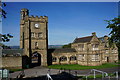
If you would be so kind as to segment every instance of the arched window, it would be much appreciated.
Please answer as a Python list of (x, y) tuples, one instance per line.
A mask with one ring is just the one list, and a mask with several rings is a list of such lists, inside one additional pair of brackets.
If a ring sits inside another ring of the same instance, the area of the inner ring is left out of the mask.
[(77, 60), (76, 56), (71, 56), (70, 58), (70, 62), (71, 61)]
[(63, 56), (61, 58), (60, 56), (60, 61), (67, 61), (67, 57)]
[(38, 42), (35, 42), (35, 46), (38, 46)]
[(38, 49), (38, 42), (35, 42), (35, 48)]
[(52, 62), (56, 62), (57, 60), (56, 56), (55, 58), (54, 56), (52, 59)]

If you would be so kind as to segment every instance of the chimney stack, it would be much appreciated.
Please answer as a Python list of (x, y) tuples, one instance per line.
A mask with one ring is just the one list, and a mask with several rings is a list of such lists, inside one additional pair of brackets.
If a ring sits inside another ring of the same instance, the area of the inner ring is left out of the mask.
[(92, 36), (96, 36), (96, 32), (94, 32), (93, 31)]

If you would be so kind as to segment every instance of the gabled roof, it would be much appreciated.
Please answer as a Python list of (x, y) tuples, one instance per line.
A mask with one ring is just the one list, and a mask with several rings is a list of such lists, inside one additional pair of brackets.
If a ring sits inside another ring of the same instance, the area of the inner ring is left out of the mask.
[(90, 42), (93, 36), (88, 36), (86, 37), (76, 38), (73, 43), (81, 43), (86, 42)]
[(59, 49), (49, 49), (48, 51), (52, 53), (67, 53), (72, 52), (76, 52), (76, 50), (72, 48), (61, 48)]

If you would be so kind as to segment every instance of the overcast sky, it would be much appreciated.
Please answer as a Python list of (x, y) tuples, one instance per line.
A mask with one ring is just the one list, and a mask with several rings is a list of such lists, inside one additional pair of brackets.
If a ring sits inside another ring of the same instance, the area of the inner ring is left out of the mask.
[(44, 16), (44, 15), (48, 16), (48, 26), (49, 44), (54, 45), (61, 45), (73, 42), (73, 40), (77, 37), (82, 37), (91, 35), (92, 32), (96, 32), (98, 37), (105, 36), (103, 35), (108, 35), (110, 31), (109, 29), (106, 29), (107, 23), (103, 20), (110, 20), (117, 16), (118, 14), (118, 2), (49, 2), (15, 2), (6, 2), (7, 6), (4, 8), (7, 13), (7, 18), (5, 19), (3, 19), (3, 33), (9, 33), (13, 35), (15, 37), (9, 42), (8, 42), (4, 44), (11, 45), (19, 45), (20, 25), (20, 11), (22, 8), (26, 8), (29, 9), (30, 15)]

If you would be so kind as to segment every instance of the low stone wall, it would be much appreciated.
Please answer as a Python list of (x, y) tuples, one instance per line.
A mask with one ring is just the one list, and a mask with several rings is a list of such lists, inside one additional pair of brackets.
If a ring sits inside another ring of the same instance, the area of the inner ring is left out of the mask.
[(103, 64), (99, 61), (90, 61), (92, 62), (88, 62), (88, 66), (98, 66)]
[(79, 66), (80, 65), (82, 65), (85, 66), (83, 65), (87, 66), (87, 62), (85, 61), (78, 61)]
[(99, 61), (93, 61), (89, 62), (85, 61), (78, 61), (79, 66), (80, 65), (87, 66), (98, 66), (103, 64)]
[(69, 64), (78, 64), (76, 60), (72, 61), (69, 61)]
[(69, 64), (68, 61), (60, 61), (60, 64)]
[(17, 57), (15, 56), (11, 56), (13, 57), (0, 57), (0, 60), (2, 60), (2, 68), (18, 68), (16, 69), (20, 68), (18, 69), (22, 68), (22, 57), (21, 56)]

